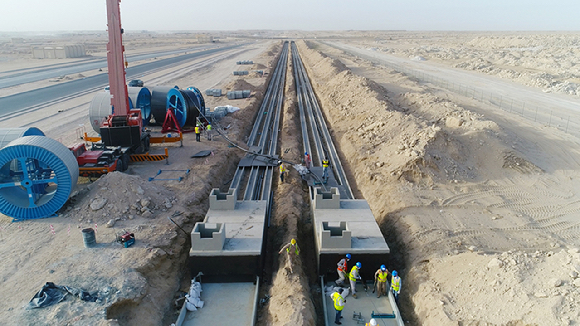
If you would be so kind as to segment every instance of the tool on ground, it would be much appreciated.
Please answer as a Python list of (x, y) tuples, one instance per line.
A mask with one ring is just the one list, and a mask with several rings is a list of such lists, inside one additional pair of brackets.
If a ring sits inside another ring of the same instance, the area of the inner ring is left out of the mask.
[(373, 290), (372, 293), (375, 293), (377, 281), (376, 276), (375, 278), (373, 286)]
[(187, 235), (190, 235), (182, 228), (174, 221), (173, 221), (171, 217), (174, 217), (178, 216), (182, 214), (181, 212), (175, 212), (175, 214), (174, 212), (170, 218), (169, 215), (167, 218), (181, 230)]
[[(189, 169), (185, 170), (158, 170), (157, 174), (153, 177), (149, 177), (148, 181), (152, 181), (154, 180), (158, 181), (165, 180), (176, 180), (181, 181), (186, 177), (189, 175), (190, 171)], [(155, 178), (164, 172), (185, 172), (184, 175), (177, 178)]]
[(366, 318), (362, 317), (362, 312), (356, 313), (356, 311), (353, 311), (353, 321), (354, 319), (357, 323), (358, 324), (363, 324), (365, 323), (365, 319)]
[(118, 236), (117, 238), (117, 242), (121, 243), (125, 248), (127, 248), (135, 243), (135, 238), (134, 233), (131, 233), (127, 231), (123, 234)]
[(395, 318), (395, 314), (393, 313), (376, 313), (373, 311), (372, 310), (371, 317), (372, 318), (378, 318), (393, 319)]

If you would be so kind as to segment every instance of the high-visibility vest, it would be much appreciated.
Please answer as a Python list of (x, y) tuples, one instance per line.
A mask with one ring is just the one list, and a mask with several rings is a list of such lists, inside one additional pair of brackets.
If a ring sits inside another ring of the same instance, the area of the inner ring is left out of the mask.
[(391, 286), (392, 290), (396, 292), (398, 292), (400, 289), (400, 277), (398, 276), (394, 277), (392, 277)]
[(332, 297), (334, 302), (334, 306), (337, 311), (342, 311), (344, 307), (344, 298), (337, 292), (336, 292), (332, 294)]
[(378, 274), (378, 282), (387, 282), (387, 277), (388, 273), (381, 270)]
[(200, 133), (200, 128), (201, 127), (197, 126), (195, 128), (195, 133), (198, 134)]
[(358, 270), (356, 266), (353, 266), (349, 274), (348, 275), (349, 279), (353, 281), (356, 281), (357, 278), (355, 277), (353, 272), (356, 270), (357, 270), (357, 274), (358, 274)]
[(329, 166), (329, 161), (327, 160), (323, 160), (323, 167), (326, 168)]
[(211, 131), (212, 127), (211, 128), (211, 124), (208, 124), (206, 128), (207, 131)]
[(341, 271), (346, 272), (347, 268), (347, 260), (346, 258), (342, 258), (337, 265), (338, 267), (337, 269)]
[(283, 164), (281, 164), (279, 168), (280, 172), (281, 173), (287, 172), (286, 171), (286, 170)]
[(295, 251), (296, 255), (299, 255), (299, 251), (297, 245), (292, 245), (286, 248), (286, 249), (289, 254), (290, 252), (290, 247), (294, 246), (295, 247)]

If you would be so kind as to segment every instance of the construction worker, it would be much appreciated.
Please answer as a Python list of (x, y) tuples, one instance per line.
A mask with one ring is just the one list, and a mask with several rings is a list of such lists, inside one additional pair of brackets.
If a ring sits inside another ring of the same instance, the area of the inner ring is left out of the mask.
[(370, 323), (366, 323), (365, 326), (376, 326), (378, 325), (377, 321), (373, 318), (368, 322)]
[(387, 295), (386, 289), (387, 277), (389, 273), (385, 265), (381, 265), (379, 269), (375, 272), (375, 281), (377, 293), (377, 298), (380, 298), (381, 295)]
[(196, 140), (198, 142), (200, 142), (200, 139), (201, 127), (198, 122), (198, 124), (195, 126), (195, 130)]
[(362, 280), (362, 279), (359, 272), (362, 266), (360, 262), (357, 262), (352, 268), (349, 274), (348, 275), (350, 282), (352, 295), (355, 299), (357, 298), (356, 293), (356, 281), (358, 280)]
[(391, 289), (395, 298), (396, 303), (398, 304), (398, 301), (400, 292), (401, 284), (401, 280), (396, 270), (393, 270), (391, 280)]
[(287, 171), (283, 163), (280, 163), (279, 167), (280, 175), (280, 179), (283, 184), (284, 181), (284, 177), (287, 172)]
[(334, 307), (336, 311), (335, 324), (341, 325), (340, 319), (344, 317), (340, 315), (343, 309), (346, 302), (346, 301), (342, 296), (343, 289), (341, 288), (336, 292), (332, 293), (331, 298), (332, 298), (334, 303)]
[(311, 167), (311, 158), (309, 154), (307, 153), (309, 152), (305, 152), (305, 156), (304, 158), (305, 164), (305, 166), (309, 171)]
[(343, 283), (346, 278), (346, 273), (348, 270), (347, 264), (350, 259), (351, 259), (351, 255), (350, 254), (346, 254), (345, 258), (342, 258), (337, 264), (337, 271), (339, 278), (335, 283), (339, 286), (343, 284)]
[(212, 128), (211, 123), (208, 123), (206, 127), (207, 140), (209, 141), (213, 140), (211, 139), (212, 137)]
[(279, 254), (282, 254), (285, 248), (287, 253), (288, 258), (288, 262), (290, 267), (290, 272), (293, 273), (293, 257), (299, 255), (300, 250), (295, 239), (293, 237), (290, 242), (280, 249)]
[(323, 165), (323, 173), (322, 178), (324, 183), (326, 183), (328, 179), (328, 175), (329, 161), (327, 158), (325, 158), (322, 163)]

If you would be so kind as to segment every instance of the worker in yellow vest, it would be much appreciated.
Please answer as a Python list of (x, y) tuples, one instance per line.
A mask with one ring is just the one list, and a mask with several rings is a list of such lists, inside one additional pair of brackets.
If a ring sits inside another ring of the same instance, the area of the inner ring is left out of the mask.
[(359, 262), (357, 262), (352, 268), (349, 274), (348, 275), (350, 282), (352, 295), (355, 299), (357, 298), (356, 293), (356, 281), (358, 280), (362, 280), (359, 271), (363, 265)]
[(195, 127), (195, 131), (196, 139), (197, 142), (200, 142), (200, 139), (201, 127), (198, 123)]
[(396, 303), (398, 304), (399, 297), (401, 285), (401, 280), (396, 270), (395, 269), (392, 273), (391, 284), (391, 289), (395, 298)]
[(328, 175), (329, 161), (327, 158), (325, 158), (322, 163), (323, 165), (323, 173), (322, 178), (324, 183), (326, 183), (328, 179)]
[(212, 137), (212, 128), (211, 123), (208, 123), (206, 127), (207, 140), (209, 141), (213, 140), (211, 139)]
[(300, 250), (297, 244), (297, 241), (293, 238), (291, 241), (280, 249), (279, 254), (282, 254), (283, 251), (286, 250), (290, 269), (290, 272), (293, 273), (293, 261), (299, 254)]
[(334, 303), (334, 307), (336, 311), (335, 324), (341, 325), (342, 324), (340, 320), (340, 319), (344, 317), (340, 315), (344, 307), (346, 301), (342, 296), (343, 289), (341, 288), (336, 292), (332, 293), (331, 298), (332, 298)]
[(283, 184), (284, 181), (284, 177), (287, 172), (287, 171), (283, 163), (280, 163), (279, 168), (280, 175), (280, 179)]
[(381, 265), (381, 267), (376, 271), (375, 276), (375, 281), (377, 293), (377, 298), (380, 298), (381, 295), (387, 295), (386, 288), (387, 281), (388, 271), (385, 265)]

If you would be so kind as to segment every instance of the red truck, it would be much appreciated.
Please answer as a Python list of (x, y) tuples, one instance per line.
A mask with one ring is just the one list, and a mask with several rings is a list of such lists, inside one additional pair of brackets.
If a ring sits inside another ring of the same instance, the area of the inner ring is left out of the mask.
[(130, 157), (125, 148), (125, 150), (119, 146), (115, 147), (104, 147), (100, 148), (95, 144), (91, 150), (87, 150), (85, 143), (79, 143), (69, 148), (77, 159), (79, 170), (79, 176), (88, 177), (98, 177), (109, 172), (118, 171), (124, 172), (128, 167)]

